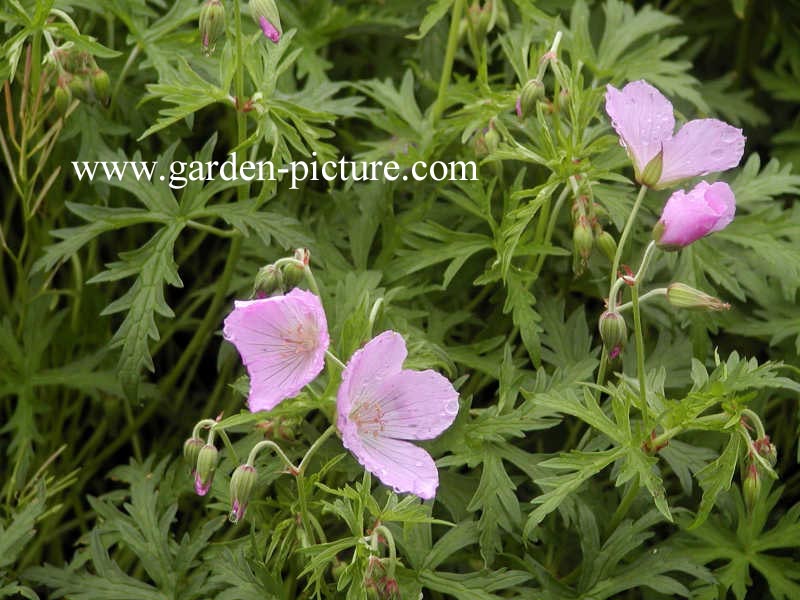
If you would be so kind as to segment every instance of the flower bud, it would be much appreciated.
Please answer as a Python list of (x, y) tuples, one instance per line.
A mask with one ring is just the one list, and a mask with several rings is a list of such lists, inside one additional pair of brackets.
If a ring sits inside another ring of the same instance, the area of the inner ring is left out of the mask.
[(746, 506), (750, 512), (752, 512), (759, 499), (761, 490), (761, 479), (757, 467), (754, 463), (749, 463), (747, 470), (747, 474), (743, 483), (743, 494)]
[(265, 36), (273, 42), (277, 44), (280, 40), (282, 32), (279, 13), (274, 0), (250, 0), (249, 4), (251, 15), (261, 28)]
[(110, 79), (106, 71), (98, 68), (92, 74), (92, 86), (96, 97), (101, 103), (105, 104), (109, 98), (110, 88)]
[(240, 521), (246, 510), (257, 477), (256, 468), (249, 464), (242, 464), (233, 473), (230, 482), (230, 493), (232, 508), (228, 519), (233, 523)]
[(68, 84), (64, 81), (60, 80), (54, 91), (54, 97), (56, 108), (61, 115), (65, 114), (72, 100), (72, 94)]
[(624, 319), (619, 312), (606, 311), (601, 316), (599, 322), (599, 329), (601, 337), (611, 359), (616, 358), (621, 352), (627, 340), (627, 327)]
[(730, 310), (730, 304), (696, 289), (682, 283), (673, 283), (667, 287), (666, 297), (671, 305), (679, 308), (715, 311)]
[(485, 133), (485, 140), (487, 152), (490, 154), (496, 151), (499, 145), (500, 140), (500, 136), (494, 126), (490, 124), (489, 130)]
[(202, 496), (206, 495), (212, 484), (218, 458), (218, 449), (212, 444), (205, 444), (199, 451), (195, 473), (195, 490), (198, 495)]
[(517, 111), (520, 118), (526, 118), (535, 112), (537, 101), (541, 99), (544, 95), (544, 84), (538, 79), (531, 79), (522, 88), (518, 101), (518, 107)]
[(72, 96), (83, 101), (89, 100), (93, 92), (90, 84), (86, 77), (78, 75), (74, 75), (69, 81), (68, 86)]
[(201, 448), (205, 445), (203, 439), (192, 437), (186, 440), (183, 447), (183, 457), (194, 473), (196, 469), (198, 459)]
[(288, 291), (295, 288), (304, 280), (305, 274), (305, 269), (296, 263), (284, 264), (282, 272), (284, 284), (284, 288)]
[(486, 137), (487, 131), (483, 130), (476, 133), (473, 138), (473, 150), (475, 153), (476, 157), (481, 158), (487, 156), (489, 153), (488, 147), (486, 141)]
[(224, 6), (220, 0), (206, 0), (201, 9), (199, 20), (199, 28), (201, 40), (201, 47), (203, 54), (210, 55), (214, 51), (216, 43), (225, 34), (225, 10)]
[(283, 294), (287, 288), (285, 284), (282, 270), (276, 267), (272, 263), (259, 269), (254, 281), (253, 296), (262, 295), (266, 297)]
[(606, 231), (602, 231), (595, 239), (598, 247), (609, 260), (609, 261), (613, 262), (617, 249), (617, 245), (613, 236)]
[(767, 460), (771, 467), (774, 467), (777, 462), (777, 449), (775, 445), (771, 443), (769, 436), (765, 436), (761, 439), (754, 441), (753, 445), (759, 455)]
[(573, 233), (573, 244), (576, 269), (576, 274), (582, 273), (588, 262), (594, 243), (594, 235), (588, 219), (585, 215), (580, 215), (575, 225)]

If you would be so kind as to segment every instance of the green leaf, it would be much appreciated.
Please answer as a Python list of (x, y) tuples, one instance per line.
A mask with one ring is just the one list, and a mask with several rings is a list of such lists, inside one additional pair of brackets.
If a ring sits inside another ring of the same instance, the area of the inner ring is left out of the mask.
[(738, 433), (732, 433), (725, 448), (720, 456), (697, 473), (698, 482), (704, 491), (699, 509), (693, 522), (688, 528), (695, 529), (703, 524), (708, 517), (720, 493), (729, 489), (735, 472), (739, 456), (741, 439)]

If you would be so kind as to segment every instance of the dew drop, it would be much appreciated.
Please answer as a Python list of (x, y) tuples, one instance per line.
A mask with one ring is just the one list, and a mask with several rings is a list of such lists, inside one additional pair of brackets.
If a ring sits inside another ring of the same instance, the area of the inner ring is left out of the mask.
[(459, 410), (459, 404), (457, 400), (448, 401), (444, 408), (446, 415), (452, 416), (457, 414)]

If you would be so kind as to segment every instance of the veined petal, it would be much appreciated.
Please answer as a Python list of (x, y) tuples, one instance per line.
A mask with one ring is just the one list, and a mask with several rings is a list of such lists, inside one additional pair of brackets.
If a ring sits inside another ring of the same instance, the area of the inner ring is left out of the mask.
[[(342, 381), (337, 394), (337, 410), (340, 421), (346, 418), (360, 403), (376, 401), (378, 390), (384, 381), (393, 374), (400, 372), (407, 353), (405, 342), (399, 333), (389, 330), (378, 335), (353, 354), (342, 374)], [(338, 428), (342, 430), (342, 423)]]
[(725, 170), (735, 167), (739, 164), (743, 154), (745, 141), (742, 130), (716, 119), (698, 119), (687, 123), (670, 139), (664, 142), (663, 153), (663, 168), (657, 187), (662, 188), (685, 179)]
[(642, 173), (645, 167), (662, 149), (662, 144), (672, 136), (675, 124), (672, 103), (654, 87), (644, 81), (629, 82), (621, 91), (608, 84), (605, 97), (606, 101), (605, 107), (613, 126), (620, 138), (620, 142), (629, 151), (637, 176)]
[(381, 424), (380, 435), (399, 439), (422, 440), (435, 438), (453, 424), (459, 409), (458, 394), (449, 380), (432, 370), (421, 371), (403, 370), (385, 381), (378, 392), (380, 400)]
[(250, 301), (236, 302), (234, 310), (226, 317), (223, 332), (225, 338), (236, 346), (250, 377), (250, 388), (248, 404), (251, 411), (266, 410), (273, 408), (284, 399), (295, 395), (321, 372), (329, 342), (326, 318), (320, 300), (315, 294), (297, 288), (285, 295)]
[(360, 464), (380, 479), (382, 483), (393, 488), (397, 492), (410, 492), (424, 499), (433, 498), (438, 485), (438, 472), (432, 457), (424, 450), (409, 442), (378, 436), (360, 436), (352, 431), (343, 433), (343, 445), (354, 454)]

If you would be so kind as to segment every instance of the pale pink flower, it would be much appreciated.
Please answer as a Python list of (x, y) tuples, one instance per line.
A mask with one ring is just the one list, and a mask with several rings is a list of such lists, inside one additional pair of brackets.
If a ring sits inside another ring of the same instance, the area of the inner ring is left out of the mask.
[(459, 410), (458, 393), (446, 378), (431, 370), (420, 371), (404, 370), (402, 366), (407, 354), (405, 343), (401, 335), (393, 331), (385, 331), (354, 353), (343, 372), (341, 385), (337, 397), (338, 427), (344, 444), (364, 467), (397, 492), (411, 492), (424, 499), (433, 498), (438, 485), (438, 471), (432, 458), (425, 450), (405, 440), (425, 440), (435, 438), (452, 424)]
[(702, 181), (687, 193), (682, 190), (675, 191), (667, 201), (654, 231), (654, 235), (659, 246), (670, 248), (681, 248), (711, 233), (722, 230), (733, 220), (735, 212), (735, 197), (729, 185), (723, 182), (717, 182), (712, 184)]
[[(689, 121), (674, 135), (675, 122), (672, 104), (654, 87), (641, 80), (629, 83), (621, 90), (607, 86), (605, 107), (622, 145), (626, 148), (634, 166), (637, 181), (657, 189), (667, 187), (685, 179), (729, 169), (737, 166), (743, 154), (745, 140), (742, 130), (716, 119), (700, 119)], [(660, 154), (662, 158), (660, 175), (656, 169), (656, 180), (642, 181), (646, 166)]]
[(320, 299), (313, 293), (296, 288), (287, 294), (249, 301), (236, 301), (234, 310), (225, 318), (223, 333), (225, 338), (236, 346), (250, 377), (250, 387), (248, 405), (252, 412), (272, 409), (284, 399), (294, 396), (320, 373), (324, 365), (324, 357), (329, 345), (327, 322)]

